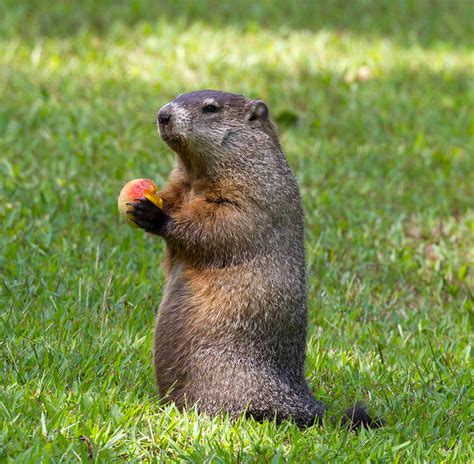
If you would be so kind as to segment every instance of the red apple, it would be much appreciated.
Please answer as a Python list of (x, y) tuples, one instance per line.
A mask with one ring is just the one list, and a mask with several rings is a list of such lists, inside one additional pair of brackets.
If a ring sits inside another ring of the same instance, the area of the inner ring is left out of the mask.
[(130, 214), (126, 213), (134, 208), (126, 204), (144, 197), (151, 201), (159, 208), (163, 208), (163, 200), (156, 194), (157, 190), (156, 184), (151, 179), (134, 179), (125, 184), (120, 193), (118, 199), (118, 207), (121, 217), (130, 225), (134, 227), (138, 227), (131, 219)]

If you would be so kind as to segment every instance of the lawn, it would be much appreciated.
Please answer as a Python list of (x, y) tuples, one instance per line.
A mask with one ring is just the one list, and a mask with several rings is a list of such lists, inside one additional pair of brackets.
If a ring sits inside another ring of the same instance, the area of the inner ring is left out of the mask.
[[(473, 6), (468, 0), (282, 2), (241, 0), (237, 1), (100, 1), (62, 2), (2, 0), (0, 7), (0, 394), (0, 462), (222, 462), (473, 462), (471, 324), (474, 306), (474, 155), (472, 111), (474, 100)], [(293, 423), (259, 423), (243, 419), (233, 424), (225, 416), (211, 419), (161, 404), (155, 390), (151, 360), (152, 326), (163, 287), (163, 242), (119, 223), (115, 200), (122, 185), (131, 178), (150, 177), (162, 186), (173, 164), (173, 154), (157, 136), (154, 122), (156, 110), (179, 93), (202, 88), (222, 89), (266, 100), (279, 130), (282, 144), (301, 187), (305, 207), (310, 318), (307, 375), (315, 394), (329, 405), (330, 417), (357, 400), (363, 400), (387, 422), (384, 428), (355, 434), (330, 422), (301, 432)]]

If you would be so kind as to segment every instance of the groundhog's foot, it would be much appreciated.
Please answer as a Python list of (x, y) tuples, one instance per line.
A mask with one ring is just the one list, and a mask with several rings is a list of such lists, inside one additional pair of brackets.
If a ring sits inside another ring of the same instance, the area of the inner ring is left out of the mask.
[(131, 220), (141, 228), (147, 232), (154, 234), (159, 235), (163, 232), (163, 229), (169, 218), (163, 210), (146, 198), (141, 198), (126, 204), (132, 207), (127, 213), (131, 216)]

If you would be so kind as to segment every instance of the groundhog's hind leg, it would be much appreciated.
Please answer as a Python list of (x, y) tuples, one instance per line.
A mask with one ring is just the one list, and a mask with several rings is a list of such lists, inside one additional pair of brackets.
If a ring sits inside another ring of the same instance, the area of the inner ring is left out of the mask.
[(303, 410), (300, 409), (292, 411), (283, 410), (285, 411), (262, 410), (251, 408), (245, 411), (245, 417), (250, 417), (259, 422), (266, 420), (276, 420), (277, 423), (287, 420), (293, 420), (299, 428), (305, 428), (320, 424), (325, 410), (324, 404), (314, 400), (316, 403)]
[[(310, 427), (321, 423), (326, 408), (323, 403), (312, 398), (308, 401), (301, 404), (296, 408), (292, 408), (287, 405), (283, 405), (283, 408), (274, 415), (275, 420), (279, 423), (285, 420), (292, 420), (301, 428)], [(259, 411), (256, 411), (257, 415), (251, 412), (249, 414), (257, 419), (259, 416)], [(264, 416), (263, 419), (268, 418)]]
[(278, 423), (285, 420), (293, 420), (299, 427), (304, 428), (320, 423), (323, 416), (326, 410), (324, 403), (315, 399), (306, 384), (302, 384), (296, 381), (291, 384), (279, 380), (281, 379), (273, 379), (268, 381), (256, 394), (249, 402), (245, 414), (252, 417), (258, 421), (275, 419)]

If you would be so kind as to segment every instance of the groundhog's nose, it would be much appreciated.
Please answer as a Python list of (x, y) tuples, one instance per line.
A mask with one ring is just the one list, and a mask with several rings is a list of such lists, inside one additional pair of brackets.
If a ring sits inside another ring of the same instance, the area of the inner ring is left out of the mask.
[(160, 125), (166, 125), (171, 119), (171, 110), (168, 104), (162, 108), (161, 109), (158, 114), (158, 121)]

